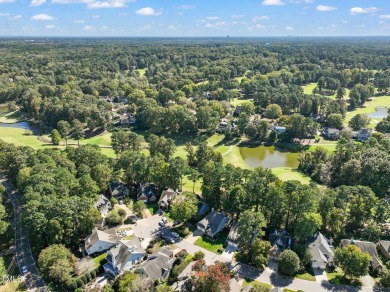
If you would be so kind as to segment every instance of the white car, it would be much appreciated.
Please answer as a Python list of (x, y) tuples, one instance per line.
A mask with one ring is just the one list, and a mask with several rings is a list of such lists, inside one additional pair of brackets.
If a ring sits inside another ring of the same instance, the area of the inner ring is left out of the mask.
[(22, 266), (21, 269), (23, 274), (26, 274), (28, 271), (26, 266)]
[(177, 238), (179, 237), (179, 234), (175, 232), (172, 232), (172, 235)]

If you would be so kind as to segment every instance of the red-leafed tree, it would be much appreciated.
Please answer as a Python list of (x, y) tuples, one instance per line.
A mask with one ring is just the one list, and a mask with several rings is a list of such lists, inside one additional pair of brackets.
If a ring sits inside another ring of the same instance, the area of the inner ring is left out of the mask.
[(194, 282), (193, 283), (194, 287), (194, 291), (199, 292), (212, 292), (217, 291), (226, 292), (230, 291), (230, 277), (229, 270), (224, 263), (216, 262), (215, 261), (215, 265), (205, 266), (202, 267), (200, 261), (197, 262), (192, 269), (197, 272), (194, 278)]

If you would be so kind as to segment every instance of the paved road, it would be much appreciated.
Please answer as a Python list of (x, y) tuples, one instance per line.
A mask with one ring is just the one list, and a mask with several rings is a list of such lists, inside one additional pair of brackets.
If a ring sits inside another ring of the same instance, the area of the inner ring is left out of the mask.
[(22, 267), (25, 266), (28, 272), (26, 274), (23, 278), (26, 286), (30, 291), (50, 291), (41, 277), (37, 268), (32, 254), (27, 231), (22, 225), (21, 214), (22, 206), (23, 204), (21, 195), (15, 189), (11, 183), (6, 180), (4, 176), (0, 173), (0, 183), (3, 184), (10, 199), (13, 205), (14, 211), (14, 222), (13, 224), (15, 232), (15, 250), (16, 258), (19, 269), (22, 275)]

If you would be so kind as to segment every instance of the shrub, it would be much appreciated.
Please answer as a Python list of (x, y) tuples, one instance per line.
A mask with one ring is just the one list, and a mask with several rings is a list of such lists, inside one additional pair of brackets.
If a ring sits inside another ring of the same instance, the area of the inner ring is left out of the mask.
[(195, 252), (194, 256), (194, 260), (197, 260), (204, 259), (205, 255), (202, 251), (199, 251)]
[(188, 253), (185, 249), (182, 249), (182, 250), (178, 252), (175, 256), (175, 257), (183, 259), (187, 257)]
[(96, 270), (92, 270), (94, 271), (91, 271), (91, 274), (90, 272), (92, 279), (96, 278), (97, 274), (97, 271)]
[(77, 285), (77, 287), (82, 287), (84, 284), (83, 280), (80, 278), (79, 277), (76, 281)]
[(118, 204), (118, 200), (115, 198), (113, 196), (110, 200), (110, 203), (113, 205)]
[(126, 215), (126, 211), (122, 209), (120, 209), (119, 208), (118, 213), (121, 217), (125, 217)]
[(86, 275), (84, 275), (81, 277), (81, 279), (85, 285), (86, 283), (87, 285), (88, 281)]
[(86, 276), (86, 277), (89, 283), (92, 279), (91, 273), (87, 273)]

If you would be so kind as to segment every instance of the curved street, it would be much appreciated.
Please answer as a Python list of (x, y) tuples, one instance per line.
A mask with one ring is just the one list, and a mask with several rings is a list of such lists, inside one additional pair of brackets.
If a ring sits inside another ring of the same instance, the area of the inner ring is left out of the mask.
[[(21, 195), (17, 192), (12, 184), (8, 181), (5, 178), (1, 173), (0, 175), (0, 183), (3, 184), (10, 199), (12, 203), (14, 210), (14, 220), (13, 225), (15, 232), (15, 253), (17, 262), (20, 272), (23, 277), (26, 286), (29, 291), (50, 291), (40, 275), (39, 271), (36, 266), (35, 261), (32, 255), (31, 249), (28, 237), (28, 231), (23, 227), (21, 217), (21, 212), (23, 204)], [(28, 271), (23, 276), (22, 267), (25, 266)]]

